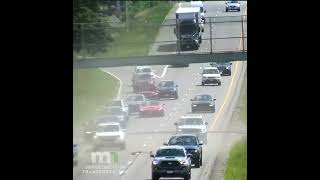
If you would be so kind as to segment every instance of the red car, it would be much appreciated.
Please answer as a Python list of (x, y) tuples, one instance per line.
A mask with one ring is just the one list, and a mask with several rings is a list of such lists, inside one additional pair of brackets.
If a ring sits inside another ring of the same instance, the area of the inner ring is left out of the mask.
[(146, 99), (153, 100), (159, 100), (160, 98), (159, 93), (156, 91), (143, 91), (139, 93), (144, 95)]
[(160, 101), (154, 100), (150, 100), (152, 101), (147, 101), (140, 106), (140, 111), (139, 109), (140, 115), (140, 117), (151, 116), (164, 116), (164, 104), (160, 104)]
[(142, 74), (137, 77), (138, 78), (133, 81), (133, 90), (135, 93), (143, 91), (148, 91), (157, 89), (156, 88), (155, 80), (153, 76), (153, 75), (146, 73), (147, 74)]

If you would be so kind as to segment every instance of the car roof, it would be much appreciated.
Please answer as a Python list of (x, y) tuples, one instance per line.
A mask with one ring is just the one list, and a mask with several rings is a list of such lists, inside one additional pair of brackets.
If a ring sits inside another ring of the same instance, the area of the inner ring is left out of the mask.
[(208, 94), (198, 94), (194, 97), (199, 96), (211, 96), (212, 98), (212, 95)]
[(106, 123), (102, 123), (98, 124), (98, 126), (102, 126), (115, 125), (119, 125), (119, 126), (121, 125), (117, 122), (104, 122)]
[(169, 138), (171, 139), (173, 137), (178, 137), (187, 136), (198, 137), (196, 135), (192, 134), (176, 134), (178, 135), (174, 135)]
[(151, 66), (137, 66), (136, 69), (143, 69), (150, 68), (151, 70)]
[(203, 118), (202, 115), (183, 115), (179, 118), (183, 119), (192, 118), (201, 118), (202, 119)]
[(158, 149), (180, 149), (185, 150), (185, 148), (181, 146), (173, 145), (171, 146), (162, 146)]
[(202, 69), (218, 69), (215, 67), (205, 67)]
[(177, 14), (182, 13), (195, 13), (200, 11), (200, 8), (198, 7), (179, 7), (176, 11), (176, 13), (179, 13)]

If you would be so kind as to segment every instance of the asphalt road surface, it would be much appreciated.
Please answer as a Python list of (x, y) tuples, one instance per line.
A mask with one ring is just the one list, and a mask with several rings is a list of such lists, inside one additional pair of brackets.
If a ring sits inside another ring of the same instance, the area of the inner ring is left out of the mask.
[[(191, 112), (190, 99), (196, 95), (202, 93), (206, 93), (210, 94), (216, 98), (216, 113), (200, 113), (208, 124), (208, 131), (221, 131), (225, 130), (228, 124), (233, 107), (235, 94), (240, 91), (242, 74), (246, 67), (246, 62), (233, 62), (231, 76), (222, 76), (222, 86), (201, 86), (201, 77), (199, 73), (203, 66), (208, 66), (210, 63), (198, 64), (192, 64), (187, 68), (175, 68), (168, 66), (152, 66), (157, 76), (157, 83), (161, 80), (174, 80), (179, 86), (179, 99), (175, 100), (162, 100), (161, 102), (165, 104), (165, 117), (141, 118), (135, 115), (131, 116), (127, 126), (126, 139), (126, 150), (120, 150), (114, 149), (118, 154), (119, 161), (109, 167), (99, 167), (109, 169), (104, 172), (93, 172), (94, 168), (100, 168), (90, 162), (90, 149), (80, 156), (84, 157), (78, 167), (74, 168), (74, 180), (144, 180), (151, 179), (151, 164), (152, 160), (149, 156), (150, 151), (156, 151), (169, 137), (175, 133), (175, 126), (172, 124), (177, 121), (181, 115), (187, 114)], [(222, 142), (223, 144), (222, 134), (216, 133), (208, 133), (208, 144), (203, 146), (203, 166), (200, 168), (193, 168), (191, 179), (196, 180), (203, 179), (204, 175), (207, 174), (208, 166), (215, 157)], [(134, 67), (118, 67), (116, 68), (104, 68), (103, 70), (117, 76), (121, 81), (122, 86), (121, 88), (120, 97), (125, 98), (127, 94), (132, 93), (131, 80)], [(205, 4), (207, 11), (206, 16), (212, 17), (216, 16), (232, 16), (244, 14), (246, 10), (246, 2), (241, 2), (241, 12), (224, 12), (225, 6), (224, 1), (216, 2), (207, 2)], [(231, 36), (241, 36), (241, 26), (237, 23), (217, 23), (213, 28), (213, 35), (224, 37)], [(221, 41), (214, 43), (214, 49), (239, 49), (241, 46), (241, 39), (234, 39), (229, 41)], [(169, 38), (175, 39), (172, 29), (163, 26), (160, 30), (156, 41), (165, 41)], [(155, 44), (151, 47), (150, 54), (166, 54), (169, 52), (159, 51), (159, 46), (163, 47), (163, 44)], [(203, 42), (199, 51), (207, 51), (210, 46), (210, 42)], [(167, 18), (174, 18), (174, 13), (167, 15)], [(208, 36), (209, 30), (205, 28), (205, 36)]]

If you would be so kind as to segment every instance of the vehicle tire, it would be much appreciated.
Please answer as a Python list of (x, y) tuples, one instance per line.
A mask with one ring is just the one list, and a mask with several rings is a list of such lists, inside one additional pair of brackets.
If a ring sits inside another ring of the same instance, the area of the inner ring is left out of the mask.
[(200, 157), (195, 163), (195, 168), (200, 168)]
[(200, 162), (200, 166), (202, 166), (202, 151), (201, 153), (201, 157)]
[(221, 86), (221, 82), (218, 82), (218, 86)]
[(204, 86), (205, 84), (206, 83), (202, 82), (201, 85)]
[(159, 180), (159, 176), (153, 175), (152, 176), (152, 180)]
[(228, 12), (228, 9), (226, 7), (226, 12)]
[(178, 99), (178, 93), (176, 92), (174, 96), (174, 99)]
[(199, 44), (196, 44), (194, 47), (195, 50), (198, 50), (199, 48)]
[(190, 174), (189, 174), (184, 177), (184, 180), (190, 180), (191, 178), (191, 171)]

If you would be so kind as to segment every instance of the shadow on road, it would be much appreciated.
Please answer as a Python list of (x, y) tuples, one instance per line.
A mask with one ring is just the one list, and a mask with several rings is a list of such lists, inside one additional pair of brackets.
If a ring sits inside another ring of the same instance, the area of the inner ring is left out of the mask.
[(157, 52), (176, 52), (177, 47), (176, 43), (171, 43), (173, 44), (167, 44), (159, 45), (158, 50), (157, 48)]

